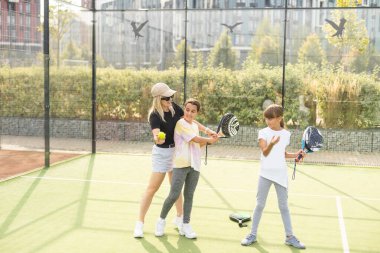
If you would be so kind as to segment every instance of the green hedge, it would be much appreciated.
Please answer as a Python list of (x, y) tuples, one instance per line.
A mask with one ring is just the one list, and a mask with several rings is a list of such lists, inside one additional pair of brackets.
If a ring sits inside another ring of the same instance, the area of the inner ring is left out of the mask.
[[(326, 67), (320, 69), (312, 65), (288, 65), (286, 69), (286, 81), (285, 118), (289, 125), (299, 125), (303, 127), (310, 124), (315, 124), (316, 120), (327, 127), (354, 128), (366, 128), (380, 123), (379, 115), (375, 110), (379, 108), (380, 86), (376, 75), (347, 73), (340, 69)], [(257, 65), (253, 65), (243, 70), (229, 70), (222, 68), (190, 68), (187, 74), (187, 95), (198, 98), (204, 106), (199, 118), (203, 122), (216, 123), (223, 113), (230, 111), (236, 113), (242, 125), (263, 125), (262, 114), (262, 104), (267, 98), (281, 105), (282, 75), (282, 68)], [(111, 69), (97, 69), (97, 119), (102, 120), (146, 121), (148, 110), (151, 104), (150, 87), (157, 82), (165, 82), (180, 93), (175, 97), (177, 102), (183, 102), (183, 69), (171, 69), (163, 71), (151, 70), (117, 70)], [(1, 116), (43, 117), (43, 94), (43, 68), (0, 68)], [(91, 70), (87, 68), (50, 68), (51, 117), (68, 118), (91, 119)], [(300, 111), (300, 95), (304, 96), (304, 105), (308, 111)]]

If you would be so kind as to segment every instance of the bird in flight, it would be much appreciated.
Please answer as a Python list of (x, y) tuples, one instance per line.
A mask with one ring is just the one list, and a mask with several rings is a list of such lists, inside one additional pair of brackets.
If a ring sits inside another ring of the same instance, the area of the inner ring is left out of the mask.
[(336, 31), (331, 37), (337, 36), (337, 38), (342, 38), (343, 32), (343, 30), (346, 28), (344, 27), (347, 20), (345, 18), (341, 18), (340, 21), (339, 25), (338, 25), (334, 22), (330, 20), (326, 19), (324, 20), (328, 23), (333, 27)]
[(224, 23), (220, 24), (227, 27), (231, 33), (233, 33), (233, 29), (237, 26), (243, 23), (244, 22), (238, 22), (233, 25), (228, 25)]
[(137, 22), (133, 21), (131, 22), (131, 26), (132, 26), (135, 37), (135, 39), (138, 39), (140, 37), (144, 37), (138, 32), (140, 32), (143, 27), (144, 27), (147, 22), (148, 24), (148, 20), (144, 21), (146, 22), (141, 23), (137, 28), (136, 23)]

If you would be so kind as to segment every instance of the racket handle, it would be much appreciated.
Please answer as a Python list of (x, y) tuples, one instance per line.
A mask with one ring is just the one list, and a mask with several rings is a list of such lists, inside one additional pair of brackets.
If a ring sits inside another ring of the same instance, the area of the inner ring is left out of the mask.
[(302, 153), (300, 153), (295, 160), (297, 162), (299, 162), (302, 158), (303, 157)]

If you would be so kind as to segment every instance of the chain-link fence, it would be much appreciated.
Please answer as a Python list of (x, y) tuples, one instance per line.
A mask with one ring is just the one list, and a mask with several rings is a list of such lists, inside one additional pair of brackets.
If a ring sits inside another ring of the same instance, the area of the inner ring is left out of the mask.
[[(150, 88), (155, 82), (164, 82), (177, 91), (174, 101), (181, 105), (186, 98), (195, 97), (201, 101), (202, 109), (199, 121), (211, 127), (216, 125), (220, 117), (227, 112), (235, 113), (241, 123), (240, 132), (235, 138), (221, 141), (224, 145), (257, 147), (257, 130), (265, 126), (262, 114), (264, 108), (271, 103), (284, 104), (287, 128), (293, 133), (291, 148), (298, 148), (304, 127), (313, 124), (321, 128), (325, 138), (325, 150), (379, 154), (380, 96), (379, 72), (380, 29), (380, 9), (362, 6), (339, 8), (335, 6), (306, 6), (306, 1), (290, 2), (287, 9), (283, 3), (249, 1), (236, 3), (232, 1), (194, 1), (185, 6), (179, 1), (98, 1), (93, 5), (92, 1), (49, 1), (49, 81), (45, 78), (43, 43), (44, 5), (39, 1), (1, 1), (0, 23), (0, 92), (1, 148), (46, 149), (46, 139), (50, 139), (49, 150), (78, 150), (89, 152), (96, 150), (120, 152), (119, 143), (150, 142), (152, 138), (147, 120), (147, 114), (152, 102)], [(49, 120), (49, 135), (45, 136), (45, 124)], [(67, 146), (62, 145), (62, 140), (70, 140)], [(49, 109), (48, 119), (43, 114)]]

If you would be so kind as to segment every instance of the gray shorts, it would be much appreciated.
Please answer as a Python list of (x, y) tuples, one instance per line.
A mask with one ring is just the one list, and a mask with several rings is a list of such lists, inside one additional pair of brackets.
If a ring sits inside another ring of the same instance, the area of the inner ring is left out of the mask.
[(153, 145), (152, 152), (152, 172), (156, 172), (163, 173), (169, 172), (173, 170), (173, 162), (175, 150), (175, 148), (162, 148), (158, 147), (155, 145)]

